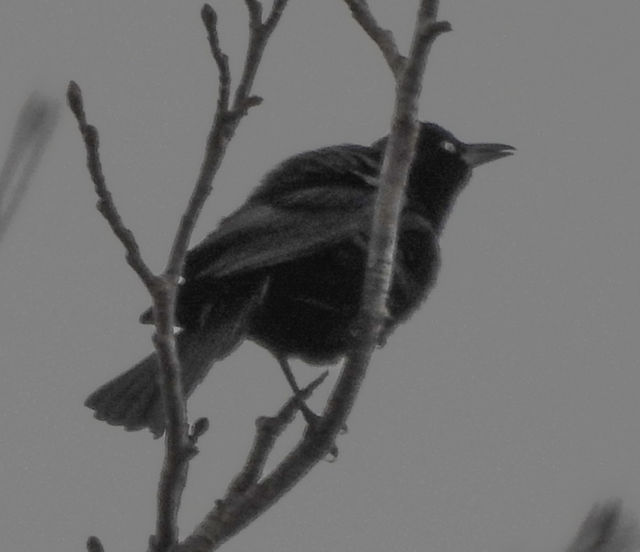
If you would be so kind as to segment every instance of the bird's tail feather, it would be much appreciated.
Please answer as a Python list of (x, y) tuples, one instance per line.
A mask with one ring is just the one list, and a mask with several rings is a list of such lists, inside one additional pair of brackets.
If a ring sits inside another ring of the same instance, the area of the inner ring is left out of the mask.
[[(86, 406), (94, 410), (95, 417), (112, 425), (122, 425), (128, 432), (148, 427), (155, 437), (162, 436), (165, 425), (162, 398), (157, 378), (158, 366), (156, 355), (152, 354), (143, 359), (132, 368), (103, 385), (91, 394), (85, 402)], [(224, 313), (211, 312), (199, 330), (185, 330), (176, 337), (178, 355), (181, 363), (183, 387), (185, 396), (189, 396), (204, 378), (215, 361), (220, 360), (232, 352), (246, 337), (247, 323), (263, 293), (266, 283), (252, 294), (237, 298), (234, 305), (227, 304)]]

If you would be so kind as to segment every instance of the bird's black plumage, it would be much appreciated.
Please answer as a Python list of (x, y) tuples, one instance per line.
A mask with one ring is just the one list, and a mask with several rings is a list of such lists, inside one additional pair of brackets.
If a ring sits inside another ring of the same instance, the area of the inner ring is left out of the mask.
[[(183, 330), (177, 337), (179, 355), (181, 359), (185, 391), (188, 396), (207, 373), (213, 362), (226, 356), (247, 337), (279, 356), (295, 356), (312, 363), (329, 363), (344, 355), (350, 346), (353, 322), (358, 312), (375, 196), (386, 143), (385, 137), (369, 147), (349, 144), (329, 147), (296, 155), (273, 169), (245, 202), (187, 255), (183, 283), (179, 290), (176, 317)], [(389, 317), (387, 333), (409, 317), (426, 296), (434, 282), (439, 266), (438, 238), (455, 199), (468, 180), (473, 167), (509, 155), (514, 148), (501, 144), (464, 144), (436, 124), (422, 122), (400, 223), (398, 247), (388, 305)], [(85, 401), (99, 419), (133, 430), (148, 427), (157, 436), (164, 430), (160, 393), (156, 380), (156, 359), (151, 355), (126, 372), (98, 389)], [(142, 316), (142, 321), (151, 322), (149, 311)]]

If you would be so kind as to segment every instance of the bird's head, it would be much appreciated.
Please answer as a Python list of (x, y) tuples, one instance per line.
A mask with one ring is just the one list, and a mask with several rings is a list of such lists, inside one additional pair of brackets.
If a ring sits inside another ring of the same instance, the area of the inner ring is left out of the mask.
[(509, 145), (498, 143), (464, 143), (457, 139), (452, 133), (433, 123), (421, 123), (419, 133), (414, 162), (414, 168), (418, 171), (423, 172), (423, 178), (432, 179), (436, 181), (445, 180), (451, 183), (464, 179), (470, 170), (484, 164), (514, 154), (515, 148)]
[(468, 181), (474, 168), (484, 164), (513, 154), (515, 147), (499, 143), (464, 143), (457, 139), (452, 133), (433, 123), (421, 123), (414, 159), (410, 175), (407, 197), (409, 204), (414, 203), (427, 210), (429, 220), (437, 230), (440, 230), (457, 195)]

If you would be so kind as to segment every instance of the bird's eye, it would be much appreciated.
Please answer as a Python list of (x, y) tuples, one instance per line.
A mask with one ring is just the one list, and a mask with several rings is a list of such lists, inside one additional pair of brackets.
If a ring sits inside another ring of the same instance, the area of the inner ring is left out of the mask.
[(453, 142), (445, 140), (440, 143), (440, 147), (449, 153), (453, 153), (452, 154), (457, 152), (457, 148), (455, 144)]

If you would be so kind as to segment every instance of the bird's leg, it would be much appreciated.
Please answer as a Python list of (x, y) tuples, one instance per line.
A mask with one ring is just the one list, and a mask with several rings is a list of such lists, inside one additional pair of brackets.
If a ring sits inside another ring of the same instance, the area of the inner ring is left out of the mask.
[[(279, 354), (276, 357), (288, 383), (291, 388), (298, 403), (298, 407), (308, 425), (308, 431), (314, 432), (317, 428), (321, 417), (310, 409), (306, 404), (301, 395), (302, 394), (289, 365), (287, 357)], [(328, 452), (329, 461), (334, 461), (338, 456), (338, 449), (334, 442)]]
[(314, 413), (306, 404), (301, 395), (301, 391), (296, 381), (289, 364), (286, 356), (278, 354), (276, 357), (288, 383), (292, 390), (297, 400), (299, 409), (309, 426), (313, 429), (317, 426), (320, 416)]

